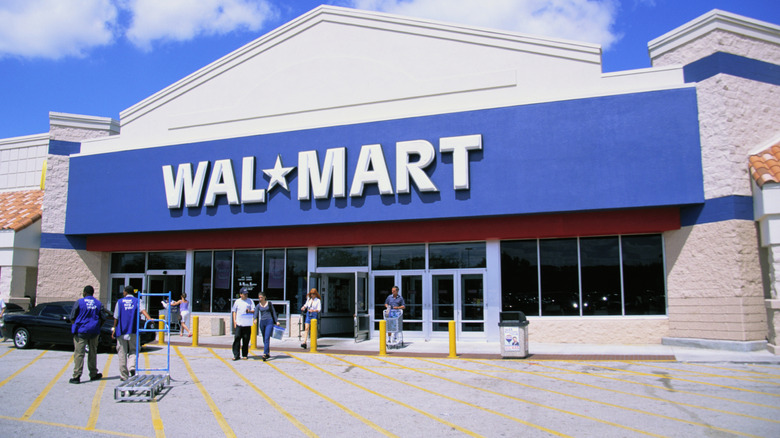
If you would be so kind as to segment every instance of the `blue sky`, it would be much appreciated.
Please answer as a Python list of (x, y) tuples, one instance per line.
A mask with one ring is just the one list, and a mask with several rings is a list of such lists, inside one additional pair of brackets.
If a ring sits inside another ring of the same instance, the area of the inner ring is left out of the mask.
[(120, 112), (204, 66), (321, 4), (332, 4), (458, 23), (602, 44), (603, 70), (607, 72), (649, 67), (647, 42), (715, 8), (780, 25), (780, 0), (325, 0), (1, 0), (0, 5), (0, 139), (48, 132), (49, 111), (118, 118)]

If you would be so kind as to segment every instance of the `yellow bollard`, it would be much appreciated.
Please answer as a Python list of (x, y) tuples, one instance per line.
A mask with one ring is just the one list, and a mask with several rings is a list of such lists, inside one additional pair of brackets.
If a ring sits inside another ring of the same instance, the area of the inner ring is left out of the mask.
[(448, 322), (449, 336), (449, 358), (457, 358), (456, 347), (456, 324), (454, 320)]
[(318, 327), (318, 323), (317, 319), (312, 319), (310, 327), (311, 347), (310, 352), (317, 353), (317, 347)]
[(162, 345), (165, 344), (165, 315), (160, 315), (160, 319), (161, 319), (158, 324), (159, 330), (161, 330), (159, 333), (158, 340), (158, 344)]
[(251, 327), (251, 335), (250, 333), (251, 340), (250, 345), (251, 349), (256, 350), (257, 350), (257, 337), (258, 329), (257, 320), (253, 320), (253, 324)]
[(192, 346), (194, 347), (198, 347), (199, 331), (199, 316), (194, 316), (193, 314), (192, 319), (192, 328), (191, 328), (193, 335), (192, 342)]
[(380, 343), (379, 352), (379, 356), (387, 356), (387, 344), (386, 339), (387, 341), (386, 335), (387, 337), (386, 328), (386, 320), (380, 320), (379, 323)]

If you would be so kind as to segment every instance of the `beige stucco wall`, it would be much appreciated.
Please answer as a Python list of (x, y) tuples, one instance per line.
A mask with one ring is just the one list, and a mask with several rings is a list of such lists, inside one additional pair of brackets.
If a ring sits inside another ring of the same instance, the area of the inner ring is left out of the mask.
[(686, 227), (664, 234), (666, 247), (669, 336), (675, 337), (747, 341), (765, 339), (767, 331), (766, 314), (763, 303), (764, 295), (759, 259), (756, 227), (754, 221), (732, 220)]
[(80, 298), (85, 285), (92, 285), (95, 289), (95, 296), (103, 302), (107, 302), (109, 290), (100, 286), (108, 284), (109, 253), (75, 250), (42, 248), (39, 257), (39, 266), (37, 303), (61, 300), (74, 300)]
[(753, 59), (757, 59), (776, 64), (780, 64), (780, 54), (776, 45), (772, 43), (722, 30), (714, 30), (689, 43), (664, 53), (652, 59), (652, 64), (656, 67), (674, 65), (685, 65), (717, 52), (725, 52)]
[[(107, 303), (109, 291), (100, 285), (108, 285), (108, 269), (110, 261), (109, 254), (80, 250), (41, 248), (39, 252), (36, 303), (60, 300), (72, 300), (80, 298), (84, 286), (91, 285), (95, 288), (95, 297)], [(65, 224), (69, 175), (69, 157), (49, 154), (47, 158), (47, 169), (42, 212), (41, 232), (62, 235), (65, 230)], [(109, 135), (108, 130), (78, 128), (51, 124), (50, 133), (53, 139), (78, 142), (83, 139), (94, 138)]]
[[(742, 341), (759, 341), (766, 339), (768, 331), (759, 248), (758, 230), (754, 222), (747, 220), (729, 220), (692, 226), (664, 234), (666, 247), (669, 330), (670, 337)], [(752, 196), (750, 177), (746, 159), (756, 147), (777, 136), (777, 123), (780, 118), (780, 87), (725, 74), (718, 74), (696, 83), (705, 199), (714, 199), (729, 196)], [(717, 29), (652, 59), (653, 66), (686, 65), (717, 52), (724, 52), (780, 65), (780, 46), (768, 41), (739, 34), (741, 28), (733, 26), (731, 31)]]
[(663, 337), (667, 336), (669, 331), (669, 321), (664, 317), (640, 318), (576, 318), (566, 319), (544, 318), (536, 318), (530, 317), (528, 327), (530, 343), (571, 343), (594, 344), (660, 344)]

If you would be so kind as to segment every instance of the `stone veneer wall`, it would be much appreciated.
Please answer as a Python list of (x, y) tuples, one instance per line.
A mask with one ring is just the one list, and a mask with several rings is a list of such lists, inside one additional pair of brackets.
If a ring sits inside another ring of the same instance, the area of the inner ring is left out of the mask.
[[(669, 333), (671, 337), (743, 341), (764, 340), (767, 334), (767, 325), (759, 250), (758, 230), (753, 221), (729, 220), (721, 222), (701, 224), (665, 233), (666, 244)], [(713, 199), (728, 196), (752, 196), (747, 158), (753, 148), (776, 135), (777, 123), (780, 119), (779, 88), (773, 85), (724, 74), (717, 74), (696, 84), (701, 138), (705, 199)], [(780, 46), (723, 30), (715, 30), (697, 39), (653, 58), (653, 66), (688, 64), (717, 52), (724, 52), (772, 63), (780, 63)]]
[[(95, 296), (103, 302), (108, 301), (108, 290), (103, 290), (102, 285), (108, 285), (109, 254), (82, 250), (41, 248), (39, 254), (36, 303), (63, 300), (72, 300), (80, 298), (84, 285), (92, 285), (96, 292)], [(47, 160), (47, 171), (42, 213), (42, 233), (63, 234), (65, 230), (65, 224), (69, 170), (69, 157), (49, 154)], [(52, 124), (50, 130), (51, 139), (78, 142), (85, 139), (103, 137), (109, 135), (109, 130), (79, 128)]]

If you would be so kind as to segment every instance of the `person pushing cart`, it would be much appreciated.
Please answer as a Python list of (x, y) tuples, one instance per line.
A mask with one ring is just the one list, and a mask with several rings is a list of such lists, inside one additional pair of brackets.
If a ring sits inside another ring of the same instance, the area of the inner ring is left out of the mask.
[(386, 345), (398, 347), (403, 345), (402, 321), (403, 313), (405, 306), (405, 302), (403, 297), (399, 295), (399, 290), (398, 286), (392, 286), (391, 293), (386, 299), (385, 304), (386, 309), (383, 313), (384, 317), (387, 322), (387, 333), (388, 337)]

